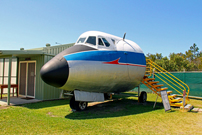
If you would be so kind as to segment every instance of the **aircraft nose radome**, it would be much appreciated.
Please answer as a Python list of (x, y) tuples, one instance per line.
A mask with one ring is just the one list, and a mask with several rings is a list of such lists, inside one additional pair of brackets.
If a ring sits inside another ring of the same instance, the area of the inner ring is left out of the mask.
[(69, 68), (68, 63), (64, 57), (62, 57), (62, 59), (58, 60), (60, 59), (54, 58), (49, 61), (41, 68), (40, 73), (42, 80), (46, 83), (53, 86), (58, 87), (62, 87), (66, 82), (68, 78), (69, 72)]

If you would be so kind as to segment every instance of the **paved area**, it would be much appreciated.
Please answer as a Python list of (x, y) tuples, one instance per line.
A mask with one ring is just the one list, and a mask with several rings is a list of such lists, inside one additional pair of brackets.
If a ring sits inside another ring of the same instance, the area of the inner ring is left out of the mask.
[[(16, 98), (18, 97), (10, 97), (10, 105), (17, 105), (29, 103), (40, 102), (41, 100), (27, 98), (21, 97)], [(7, 98), (5, 97), (1, 99), (0, 100), (0, 106), (7, 106)]]
[(193, 112), (197, 112), (202, 113), (202, 109), (198, 108), (196, 108), (192, 109)]

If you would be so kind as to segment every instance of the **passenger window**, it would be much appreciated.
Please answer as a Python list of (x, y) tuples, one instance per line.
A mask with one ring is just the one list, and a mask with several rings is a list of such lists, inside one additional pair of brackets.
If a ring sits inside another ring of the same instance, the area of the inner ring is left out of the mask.
[(87, 43), (94, 45), (96, 45), (96, 37), (94, 36), (89, 36), (86, 42)]
[(111, 46), (110, 45), (108, 41), (104, 38), (101, 39), (104, 41), (104, 42), (106, 46), (107, 47)]
[(83, 43), (85, 41), (86, 37), (82, 38), (80, 38), (77, 43)]
[(104, 46), (104, 44), (101, 39), (100, 37), (98, 40), (98, 45), (100, 45)]

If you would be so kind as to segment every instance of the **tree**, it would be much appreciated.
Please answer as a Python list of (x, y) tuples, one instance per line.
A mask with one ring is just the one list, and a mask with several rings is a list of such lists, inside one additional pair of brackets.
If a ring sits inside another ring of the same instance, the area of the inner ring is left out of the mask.
[(170, 56), (170, 60), (174, 60), (176, 54), (174, 53), (170, 53), (169, 58)]
[(170, 53), (169, 58), (165, 57), (163, 57), (161, 53), (152, 54), (148, 53), (147, 56), (147, 58), (151, 59), (154, 62), (163, 68), (168, 71), (192, 71), (201, 70), (202, 72), (202, 51), (199, 52), (199, 49), (195, 43), (190, 47), (190, 49), (189, 50), (184, 53), (186, 54), (180, 53)]
[(199, 55), (199, 49), (195, 43), (194, 42), (193, 46), (190, 47), (190, 49), (193, 54), (193, 58), (196, 59)]
[(154, 62), (155, 62), (156, 58), (156, 56), (157, 55), (148, 53), (147, 55), (147, 59), (148, 58)]
[(188, 61), (189, 59), (189, 62), (192, 62), (193, 60), (193, 54), (191, 50), (189, 50), (185, 52), (185, 57)]
[(156, 53), (156, 59), (160, 59), (159, 60), (163, 58), (162, 53)]

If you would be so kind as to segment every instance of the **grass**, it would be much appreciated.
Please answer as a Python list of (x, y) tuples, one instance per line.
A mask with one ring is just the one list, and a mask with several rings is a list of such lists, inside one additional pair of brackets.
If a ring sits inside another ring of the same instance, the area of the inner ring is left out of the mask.
[[(20, 106), (13, 106), (6, 109), (0, 109), (0, 133), (3, 134), (83, 134), (126, 134), (202, 134), (202, 113), (186, 112), (187, 113), (181, 112), (178, 109), (172, 108), (173, 111), (165, 112), (160, 98), (159, 98), (155, 109), (152, 108), (156, 99), (156, 94), (148, 94), (148, 102), (145, 104), (139, 104), (137, 101), (137, 97), (131, 97), (120, 95), (114, 97), (114, 101), (103, 102), (98, 104), (90, 103), (86, 111), (80, 112), (72, 112), (69, 106), (69, 100), (64, 100), (46, 101), (37, 103), (27, 104)], [(190, 103), (198, 107), (202, 108), (202, 100), (197, 100), (191, 99)], [(128, 93), (132, 95), (136, 95), (136, 93)]]

